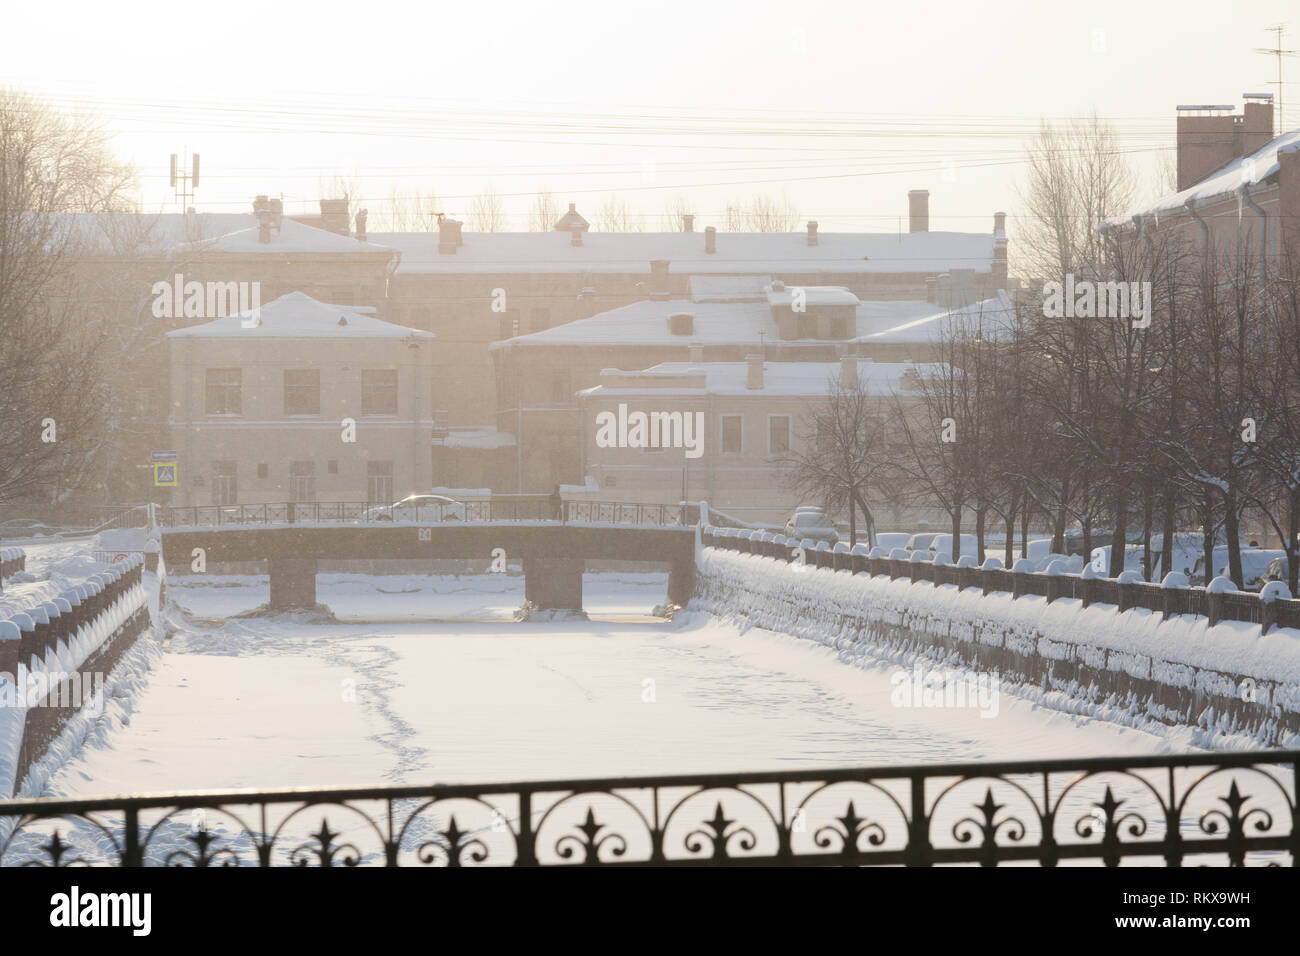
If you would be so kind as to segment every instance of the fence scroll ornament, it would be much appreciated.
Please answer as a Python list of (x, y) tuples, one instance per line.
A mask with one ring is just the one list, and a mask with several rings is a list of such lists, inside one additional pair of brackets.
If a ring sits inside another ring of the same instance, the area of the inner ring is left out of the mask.
[(1297, 752), (1276, 752), (1021, 762), (448, 786), (178, 794), (77, 800), (47, 799), (0, 803), (0, 866), (341, 867), (365, 866), (710, 865), (909, 865), (1093, 864), (1291, 866), (1300, 855), (1300, 830), (1297, 826)]

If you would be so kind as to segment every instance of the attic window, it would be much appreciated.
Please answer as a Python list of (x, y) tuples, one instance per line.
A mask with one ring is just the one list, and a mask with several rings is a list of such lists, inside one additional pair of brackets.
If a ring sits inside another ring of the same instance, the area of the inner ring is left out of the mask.
[(694, 334), (694, 317), (692, 313), (677, 313), (669, 316), (669, 330), (672, 335), (690, 335)]
[(345, 316), (340, 316), (337, 324), (340, 326), (347, 326), (348, 322)]

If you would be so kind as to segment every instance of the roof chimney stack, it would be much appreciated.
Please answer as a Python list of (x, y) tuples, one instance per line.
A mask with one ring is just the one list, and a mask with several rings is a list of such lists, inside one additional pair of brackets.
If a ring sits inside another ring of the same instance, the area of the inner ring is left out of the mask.
[(810, 246), (816, 246), (819, 244), (818, 239), (818, 223), (815, 221), (809, 221), (807, 224), (807, 244)]
[(455, 254), (462, 243), (462, 222), (441, 216), (438, 223), (439, 235), (438, 250), (439, 254)]
[(695, 216), (692, 214), (683, 214), (682, 219), (682, 232), (694, 232), (694, 222)]
[(841, 357), (841, 387), (848, 390), (856, 390), (859, 384), (858, 375), (858, 360), (856, 356), (845, 355)]
[(368, 216), (368, 210), (364, 208), (359, 210), (355, 217), (356, 227), (355, 235), (358, 240), (363, 242), (367, 240), (367, 231), (366, 224)]
[(928, 203), (929, 193), (927, 189), (910, 190), (908, 194), (909, 204), (909, 233), (929, 232), (929, 208)]
[(716, 254), (716, 227), (710, 226), (705, 228), (705, 254)]

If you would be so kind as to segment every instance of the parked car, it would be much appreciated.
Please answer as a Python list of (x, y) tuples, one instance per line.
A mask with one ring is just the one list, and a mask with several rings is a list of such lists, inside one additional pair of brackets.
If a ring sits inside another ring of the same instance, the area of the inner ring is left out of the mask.
[(876, 534), (875, 547), (882, 548), (888, 553), (897, 548), (905, 548), (912, 535), (905, 532), (885, 532)]
[(936, 533), (930, 532), (912, 534), (904, 546), (906, 550), (910, 552), (917, 551), (927, 551), (930, 544), (936, 536)]
[(808, 539), (818, 542), (825, 541), (832, 545), (838, 543), (839, 535), (830, 517), (823, 510), (806, 507), (794, 510), (785, 526), (785, 537), (801, 540)]
[[(940, 553), (951, 559), (953, 539), (951, 534), (936, 534), (932, 538), (927, 548), (931, 558)], [(959, 556), (965, 556), (978, 557), (978, 543), (975, 534), (961, 534), (959, 542)]]
[[(1240, 553), (1243, 579), (1242, 591), (1259, 591), (1267, 580), (1265, 576), (1271, 563), (1280, 557), (1285, 564), (1285, 552), (1280, 550), (1250, 548), (1242, 546)], [(1214, 548), (1215, 575), (1230, 576), (1228, 570), (1228, 548), (1224, 546)], [(1197, 559), (1191, 579), (1192, 585), (1203, 586), (1207, 580), (1204, 574), (1204, 554)]]
[(410, 521), (419, 522), (464, 521), (466, 516), (466, 507), (463, 503), (442, 495), (423, 494), (425, 495), (411, 495), (391, 505), (372, 508), (366, 514), (367, 520), (382, 521)]

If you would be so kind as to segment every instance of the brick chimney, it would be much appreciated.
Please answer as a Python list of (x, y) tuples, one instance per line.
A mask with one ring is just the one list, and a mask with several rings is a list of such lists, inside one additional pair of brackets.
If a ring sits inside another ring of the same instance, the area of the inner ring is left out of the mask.
[(368, 210), (364, 208), (356, 213), (355, 221), (356, 225), (355, 230), (355, 235), (356, 239), (363, 242), (367, 240), (367, 231), (366, 224), (368, 216)]
[(929, 191), (922, 189), (908, 191), (909, 205), (909, 232), (913, 233), (920, 232), (929, 232)]
[(695, 216), (692, 214), (683, 214), (682, 219), (682, 232), (694, 232), (694, 222)]
[(710, 226), (705, 228), (705, 254), (716, 254), (716, 227)]
[(1177, 189), (1181, 191), (1199, 182), (1232, 160), (1254, 153), (1273, 139), (1274, 120), (1273, 97), (1271, 93), (1242, 94), (1245, 104), (1242, 115), (1231, 114), (1232, 105), (1181, 105), (1177, 107), (1176, 128), (1177, 168)]
[(321, 225), (323, 229), (345, 236), (350, 235), (348, 205), (348, 199), (319, 199)]
[(841, 368), (840, 383), (842, 388), (853, 390), (858, 389), (858, 360), (856, 356), (845, 355), (841, 357)]
[(747, 356), (746, 360), (747, 366), (747, 389), (758, 390), (764, 388), (764, 365), (761, 356), (752, 354)]
[(438, 225), (439, 232), (438, 253), (443, 254), (455, 254), (462, 243), (462, 221), (447, 218), (440, 218)]
[(807, 226), (807, 244), (810, 246), (816, 246), (819, 244), (818, 239), (818, 223), (815, 221), (808, 221)]
[(653, 300), (662, 301), (670, 299), (671, 291), (669, 281), (669, 260), (651, 260), (651, 292), (649, 297)]

